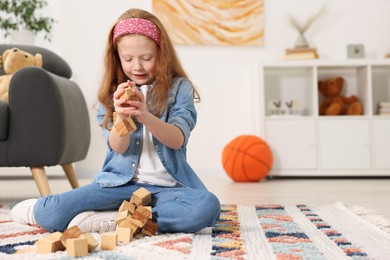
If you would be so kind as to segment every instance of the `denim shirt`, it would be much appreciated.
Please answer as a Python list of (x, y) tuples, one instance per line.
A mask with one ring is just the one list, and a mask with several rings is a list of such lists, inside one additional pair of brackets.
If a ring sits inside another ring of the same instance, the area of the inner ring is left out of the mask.
[[(184, 141), (182, 147), (176, 150), (170, 148), (163, 144), (153, 137), (153, 142), (160, 160), (167, 171), (176, 181), (185, 186), (196, 189), (207, 189), (188, 163), (186, 159), (186, 148), (190, 134), (196, 124), (197, 114), (194, 104), (192, 84), (184, 78), (176, 78), (170, 91), (167, 106), (160, 119), (178, 127), (184, 135)], [(106, 157), (101, 171), (96, 174), (94, 181), (98, 183), (102, 187), (114, 187), (122, 185), (130, 181), (133, 177), (138, 164), (142, 149), (143, 131), (143, 124), (137, 122), (137, 130), (131, 133), (131, 140), (128, 150), (121, 154), (114, 152), (109, 144), (108, 139), (110, 131), (103, 127), (101, 127), (108, 147)], [(106, 110), (100, 102), (97, 113), (97, 118), (100, 125), (102, 124)], [(110, 121), (108, 126), (112, 127), (112, 121)]]

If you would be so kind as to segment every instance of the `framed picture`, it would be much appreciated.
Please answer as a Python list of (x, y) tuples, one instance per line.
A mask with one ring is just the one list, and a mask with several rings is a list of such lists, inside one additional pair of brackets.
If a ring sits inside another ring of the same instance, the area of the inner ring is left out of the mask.
[(213, 1), (203, 0), (152, 0), (153, 13), (161, 20), (168, 32), (174, 44), (191, 45), (212, 45), (259, 46), (263, 46), (264, 28), (264, 0), (217, 0)]
[(364, 49), (364, 45), (360, 44), (352, 44), (347, 46), (347, 56), (349, 59), (353, 59), (355, 58), (359, 59), (360, 58), (364, 58), (365, 56)]

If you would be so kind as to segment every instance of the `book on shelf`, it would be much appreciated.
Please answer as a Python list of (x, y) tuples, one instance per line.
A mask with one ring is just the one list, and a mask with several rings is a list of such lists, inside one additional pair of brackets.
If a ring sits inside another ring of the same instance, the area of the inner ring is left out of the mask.
[(390, 101), (383, 101), (378, 103), (378, 107), (381, 107), (379, 108), (384, 107), (390, 107)]
[(390, 112), (379, 112), (378, 115), (386, 116), (390, 116)]
[(377, 107), (377, 111), (378, 115), (390, 115), (390, 101), (380, 101), (382, 102), (378, 102)]
[(316, 49), (317, 48), (294, 48), (292, 49), (286, 49), (285, 52), (284, 58), (287, 60), (294, 60), (313, 59), (318, 59), (318, 55)]
[(289, 48), (284, 51), (287, 53), (301, 53), (312, 52), (316, 53), (317, 52), (316, 48)]

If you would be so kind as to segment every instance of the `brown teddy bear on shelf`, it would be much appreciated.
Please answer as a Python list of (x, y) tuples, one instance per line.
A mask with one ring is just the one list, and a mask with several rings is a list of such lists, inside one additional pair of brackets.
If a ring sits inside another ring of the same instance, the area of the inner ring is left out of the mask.
[(24, 67), (31, 66), (42, 67), (42, 58), (41, 54), (37, 54), (34, 56), (29, 53), (16, 48), (11, 48), (13, 49), (8, 49), (3, 52), (2, 57), (2, 62), (5, 74), (5, 75), (0, 76), (0, 100), (5, 101), (3, 102), (8, 102), (8, 96), (9, 86), (11, 79), (15, 72)]
[(318, 81), (318, 87), (320, 92), (326, 99), (320, 104), (319, 113), (321, 115), (361, 115), (363, 111), (362, 105), (358, 99), (357, 96), (353, 95), (349, 97), (343, 96), (342, 92), (344, 84), (344, 79), (340, 77), (336, 77)]

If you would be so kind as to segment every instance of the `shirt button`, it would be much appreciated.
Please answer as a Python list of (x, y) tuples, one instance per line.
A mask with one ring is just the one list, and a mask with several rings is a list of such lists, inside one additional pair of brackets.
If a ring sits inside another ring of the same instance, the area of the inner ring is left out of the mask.
[(158, 145), (155, 145), (156, 150), (158, 147)]
[(133, 169), (135, 166), (134, 162), (132, 165)]
[(140, 142), (138, 141), (136, 143), (138, 146)]

